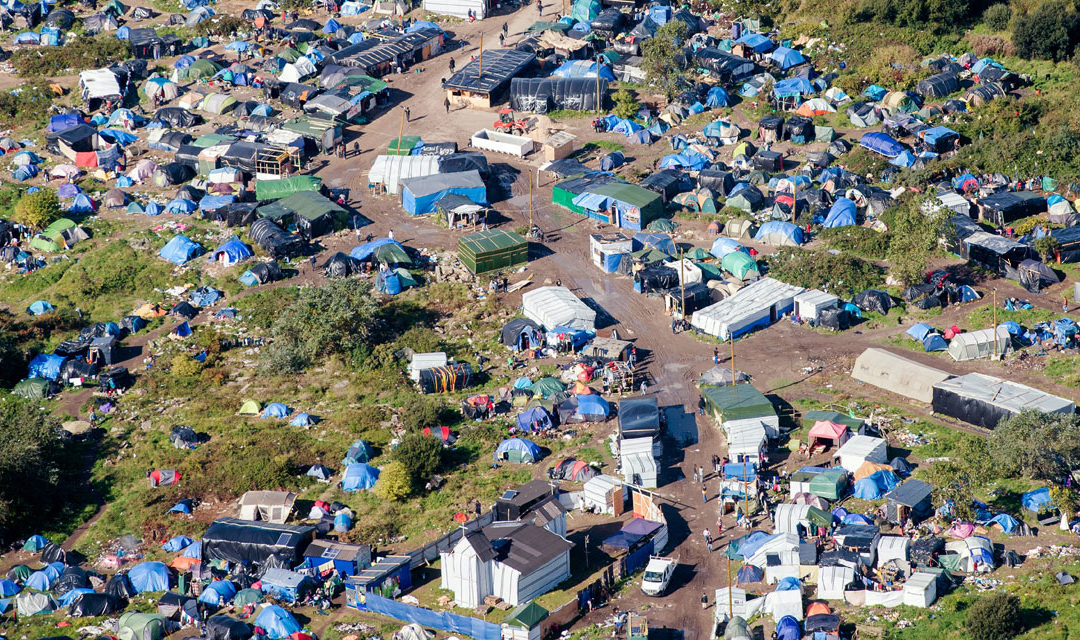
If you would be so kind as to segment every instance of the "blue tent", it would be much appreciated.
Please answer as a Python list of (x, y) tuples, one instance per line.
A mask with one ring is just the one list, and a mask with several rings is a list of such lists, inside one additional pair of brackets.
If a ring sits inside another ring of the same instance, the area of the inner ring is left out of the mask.
[(665, 233), (643, 232), (638, 232), (633, 236), (632, 241), (631, 250), (635, 252), (645, 248), (655, 249), (668, 255), (674, 257), (677, 253), (674, 242), (671, 236)]
[(878, 101), (884, 98), (888, 91), (879, 85), (873, 84), (868, 87), (864, 90), (862, 95), (868, 98), (872, 101)]
[(14, 45), (29, 44), (40, 44), (40, 34), (33, 32), (23, 32), (16, 35), (14, 41)]
[(705, 106), (709, 108), (725, 107), (729, 106), (730, 98), (727, 92), (723, 87), (717, 86), (710, 88), (706, 97)]
[(503, 440), (496, 449), (494, 455), (494, 460), (506, 459), (512, 461), (534, 463), (542, 458), (542, 453), (540, 447), (531, 441), (523, 438), (516, 437)]
[(997, 326), (1006, 328), (1010, 335), (1017, 336), (1023, 334), (1023, 329), (1019, 324), (1014, 321), (1005, 321)]
[(904, 150), (903, 146), (889, 135), (879, 132), (872, 132), (863, 135), (860, 140), (859, 145), (871, 151), (893, 159)]
[(400, 249), (405, 249), (402, 245), (394, 240), (385, 237), (361, 244), (355, 247), (351, 250), (349, 255), (356, 260), (364, 260), (374, 254), (376, 250), (385, 245), (393, 245)]
[(751, 564), (746, 564), (738, 569), (736, 576), (736, 580), (738, 584), (742, 584), (760, 582), (764, 577), (764, 573), (761, 568)]
[(901, 153), (889, 161), (889, 164), (903, 168), (911, 168), (916, 162), (916, 156), (908, 150), (903, 150)]
[(548, 413), (543, 407), (538, 406), (526, 410), (519, 414), (516, 421), (518, 430), (525, 432), (538, 431), (551, 428), (553, 425), (550, 417)]
[(136, 593), (168, 591), (170, 574), (168, 568), (164, 563), (148, 561), (136, 565), (129, 571), (128, 576)]
[(186, 337), (192, 335), (192, 330), (190, 326), (186, 320), (184, 322), (176, 326), (172, 333), (178, 337)]
[(802, 583), (798, 578), (791, 576), (787, 576), (778, 581), (776, 589), (778, 591), (800, 591), (802, 588)]
[(432, 29), (441, 33), (445, 33), (444, 30), (435, 23), (428, 21), (417, 21), (415, 20), (405, 29), (405, 33), (412, 33), (424, 29)]
[(281, 640), (288, 637), (292, 634), (301, 631), (302, 627), (290, 613), (278, 605), (270, 605), (263, 608), (255, 621), (255, 625), (263, 629), (272, 640)]
[(754, 237), (757, 241), (775, 245), (784, 245), (791, 244), (800, 245), (804, 242), (803, 232), (801, 228), (789, 222), (776, 220), (766, 222), (760, 227)]
[(999, 525), (1004, 533), (1011, 535), (1016, 528), (1020, 523), (1009, 514), (1002, 513), (990, 519), (986, 524), (995, 524)]
[(31, 164), (19, 165), (13, 172), (14, 179), (20, 181), (25, 181), (30, 179), (37, 175), (39, 172), (37, 165)]
[(742, 44), (749, 48), (755, 53), (764, 53), (773, 49), (776, 45), (769, 38), (759, 33), (751, 32), (747, 32), (735, 41), (736, 44)]
[(612, 126), (608, 128), (610, 132), (621, 134), (625, 136), (629, 136), (638, 131), (643, 129), (642, 125), (628, 119), (620, 119)]
[(328, 480), (332, 477), (333, 473), (328, 467), (320, 464), (315, 464), (310, 467), (306, 473), (306, 476), (314, 478), (318, 480)]
[(810, 81), (805, 78), (799, 77), (793, 77), (778, 81), (774, 84), (773, 91), (773, 96), (778, 99), (792, 97), (799, 97), (814, 93), (815, 91)]
[(1021, 502), (1024, 508), (1030, 511), (1037, 513), (1044, 509), (1050, 509), (1054, 507), (1050, 495), (1049, 488), (1044, 487), (1024, 493), (1021, 497)]
[(73, 201), (69, 206), (67, 210), (74, 213), (89, 213), (93, 211), (94, 207), (93, 203), (87, 195), (83, 193), (79, 193), (75, 197)]
[(691, 151), (687, 153), (671, 154), (663, 157), (658, 167), (659, 169), (672, 168), (684, 168), (693, 171), (699, 171), (705, 168), (710, 164), (710, 160), (702, 154)]
[(574, 417), (590, 419), (606, 418), (610, 413), (610, 405), (604, 398), (597, 394), (576, 395), (578, 405)]
[(369, 444), (363, 440), (357, 440), (349, 447), (344, 458), (341, 463), (346, 466), (357, 463), (366, 462), (374, 456), (374, 452)]
[(301, 412), (294, 417), (290, 422), (290, 426), (311, 426), (318, 422), (318, 418), (306, 412)]
[(625, 157), (623, 153), (618, 151), (614, 151), (607, 154), (600, 159), (600, 169), (603, 171), (611, 171), (625, 163)]
[(51, 303), (43, 300), (39, 300), (32, 303), (27, 310), (29, 314), (35, 316), (44, 314), (56, 309)]
[(44, 571), (36, 571), (29, 576), (24, 582), (24, 588), (44, 592), (48, 591), (51, 587), (52, 581)]
[(81, 116), (78, 113), (72, 112), (51, 116), (46, 131), (53, 133), (61, 132), (76, 126), (84, 122)]
[(609, 66), (603, 64), (599, 64), (599, 71), (597, 70), (598, 62), (587, 60), (573, 60), (565, 62), (557, 68), (551, 74), (552, 77), (564, 78), (582, 78), (595, 79), (599, 72), (600, 79), (608, 81), (615, 82), (615, 78)]
[(519, 378), (514, 381), (513, 387), (516, 389), (526, 389), (532, 386), (532, 382), (529, 378), (524, 376), (520, 376)]
[(786, 70), (792, 67), (797, 66), (807, 61), (799, 51), (789, 48), (781, 46), (770, 53), (769, 57), (773, 63), (782, 70)]
[(42, 571), (48, 576), (51, 581), (57, 580), (66, 568), (66, 564), (64, 562), (56, 561), (48, 564)]
[(201, 558), (201, 553), (202, 541), (195, 541), (184, 550), (180, 557), (191, 558)]
[(84, 594), (94, 593), (94, 590), (90, 588), (73, 588), (58, 598), (58, 603), (59, 607), (68, 607), (75, 599)]
[(193, 56), (189, 55), (183, 55), (175, 61), (173, 65), (174, 69), (182, 69), (190, 67), (196, 60)]
[(332, 34), (338, 31), (342, 28), (340, 24), (335, 20), (331, 18), (326, 23), (322, 28), (322, 32), (328, 34)]
[(823, 226), (828, 229), (846, 226), (851, 226), (856, 224), (856, 204), (851, 200), (845, 197), (841, 197), (834, 202), (824, 222)]
[(863, 525), (872, 525), (873, 523), (868, 517), (862, 514), (854, 513), (847, 513), (841, 520), (841, 524), (848, 525), (848, 524)]
[(777, 640), (801, 640), (802, 636), (802, 632), (800, 623), (794, 616), (786, 615), (781, 618), (777, 623), (776, 630), (776, 634)]
[(0, 582), (0, 597), (9, 597), (17, 594), (21, 589), (16, 583), (8, 579), (2, 579)]
[(190, 501), (183, 500), (172, 507), (169, 511), (169, 513), (179, 513), (186, 514), (190, 515), (192, 513)]
[(926, 336), (922, 341), (925, 352), (944, 351), (948, 349), (948, 345), (943, 336), (935, 333)]
[(234, 235), (234, 236), (221, 245), (212, 252), (207, 260), (224, 262), (227, 264), (231, 264), (239, 262), (251, 257), (254, 255), (251, 249)]
[(182, 536), (175, 536), (163, 544), (163, 550), (167, 552), (178, 552), (192, 544), (193, 540), (190, 538), (180, 535)]
[(220, 607), (229, 603), (236, 594), (237, 591), (232, 582), (224, 580), (214, 580), (204, 588), (198, 599), (199, 602), (213, 606)]
[(22, 550), (34, 553), (40, 551), (49, 544), (49, 540), (39, 534), (35, 534), (28, 538), (22, 546)]
[(165, 213), (174, 214), (189, 214), (195, 211), (198, 207), (197, 203), (191, 200), (183, 198), (175, 198), (165, 205)]
[(741, 251), (749, 255), (748, 249), (734, 239), (725, 237), (718, 237), (713, 243), (710, 252), (715, 258), (720, 259), (729, 254), (737, 251)]
[(182, 265), (202, 252), (202, 247), (197, 243), (182, 235), (177, 235), (164, 246), (159, 253), (159, 257), (178, 265)]
[(223, 208), (231, 204), (236, 200), (236, 196), (231, 194), (223, 195), (213, 195), (209, 194), (202, 197), (199, 202), (199, 208), (203, 211), (215, 211)]
[(129, 132), (113, 128), (100, 130), (99, 135), (107, 140), (123, 146), (130, 145), (138, 140), (138, 136)]
[(351, 529), (352, 521), (348, 511), (344, 510), (340, 510), (334, 517), (334, 528), (335, 532), (345, 532)]
[(373, 488), (377, 481), (380, 473), (379, 469), (363, 463), (349, 464), (345, 469), (341, 485), (343, 490), (348, 492), (360, 490), (367, 490)]
[(59, 376), (60, 370), (66, 359), (65, 357), (53, 354), (37, 354), (29, 364), (27, 378), (43, 378), (55, 381)]
[(905, 334), (920, 342), (926, 338), (926, 336), (932, 332), (932, 327), (924, 323), (917, 323), (908, 329)]
[(285, 404), (278, 402), (274, 402), (267, 405), (264, 410), (261, 417), (264, 418), (285, 418), (291, 414), (291, 410)]
[(855, 482), (853, 489), (853, 495), (857, 498), (868, 500), (874, 500), (879, 498), (893, 489), (899, 482), (897, 476), (892, 471), (882, 470)]
[(755, 531), (742, 538), (735, 541), (740, 543), (738, 547), (733, 551), (739, 556), (732, 559), (750, 559), (756, 552), (756, 551), (769, 542), (777, 538), (781, 534), (770, 534), (760, 531)]

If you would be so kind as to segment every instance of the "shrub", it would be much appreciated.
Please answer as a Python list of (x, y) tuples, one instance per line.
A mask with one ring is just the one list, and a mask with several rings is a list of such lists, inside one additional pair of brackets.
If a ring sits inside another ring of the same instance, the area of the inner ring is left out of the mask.
[(1013, 32), (1013, 40), (1019, 56), (1030, 59), (1049, 59), (1056, 62), (1071, 56), (1080, 38), (1080, 18), (1076, 12), (1059, 0), (1053, 0), (1043, 4), (1030, 14), (1018, 17)]
[(18, 222), (36, 229), (43, 229), (62, 216), (62, 210), (55, 190), (49, 189), (41, 189), (41, 190), (23, 195), (15, 205), (13, 219)]
[(52, 76), (107, 66), (112, 63), (122, 61), (130, 57), (130, 50), (125, 42), (109, 36), (99, 37), (77, 37), (67, 42), (64, 46), (52, 47), (23, 48), (12, 53), (10, 61), (15, 68), (19, 76), (26, 77)]
[(640, 109), (640, 104), (635, 94), (626, 88), (621, 88), (612, 95), (614, 103), (613, 113), (620, 118), (631, 119), (635, 117)]
[(1003, 478), (1020, 476), (1037, 481), (1061, 482), (1080, 461), (1080, 418), (1074, 414), (1044, 414), (1034, 410), (1026, 410), (1002, 420), (994, 430), (989, 440), (989, 452)]
[[(43, 124), (53, 97), (53, 93), (46, 82), (39, 80), (34, 80), (22, 84), (17, 92), (13, 91), (6, 91), (0, 92), (0, 121), (12, 123), (17, 122), (21, 124), (39, 127)], [(6, 190), (3, 199), (5, 206), (11, 199), (10, 190)]]
[(854, 226), (822, 230), (819, 235), (827, 244), (828, 248), (870, 259), (884, 259), (889, 245), (889, 235), (864, 227)]
[(1060, 247), (1060, 242), (1057, 238), (1050, 236), (1044, 236), (1034, 241), (1034, 246), (1037, 252), (1042, 256), (1043, 260), (1048, 262), (1053, 260), (1057, 251)]
[(226, 37), (238, 32), (246, 30), (249, 26), (248, 22), (237, 16), (227, 15), (218, 15), (201, 22), (195, 27), (194, 32), (197, 36), (211, 36)]
[(884, 280), (884, 270), (873, 263), (847, 255), (837, 255), (824, 251), (783, 249), (774, 257), (769, 259), (769, 275), (788, 283), (808, 288), (816, 288), (842, 295), (854, 293), (881, 285)]
[(438, 468), (441, 462), (442, 446), (441, 442), (435, 438), (416, 433), (405, 434), (393, 453), (393, 458), (405, 468), (413, 486), (418, 486), (422, 483), (427, 481)]
[(1021, 629), (1021, 615), (1019, 598), (1013, 595), (1000, 592), (996, 592), (983, 596), (974, 602), (968, 610), (966, 618), (968, 633), (974, 640), (1006, 640), (1018, 634)]
[(170, 372), (173, 376), (180, 377), (190, 377), (198, 375), (202, 368), (202, 364), (187, 354), (178, 354), (173, 357), (171, 361)]
[(9, 541), (31, 529), (36, 533), (69, 494), (61, 489), (62, 483), (60, 462), (65, 459), (63, 451), (64, 447), (58, 436), (59, 422), (39, 409), (38, 405), (11, 397), (0, 403), (0, 538)]
[(437, 399), (425, 397), (419, 397), (402, 415), (403, 426), (410, 432), (417, 432), (425, 428), (434, 427), (439, 425), (443, 407), (441, 402)]
[(408, 471), (403, 463), (396, 460), (381, 468), (379, 479), (374, 488), (375, 495), (384, 500), (398, 502), (408, 497), (412, 487)]
[(996, 31), (1003, 31), (1008, 29), (1012, 17), (1012, 13), (1007, 3), (999, 3), (993, 5), (986, 10), (983, 15), (983, 23), (990, 29)]

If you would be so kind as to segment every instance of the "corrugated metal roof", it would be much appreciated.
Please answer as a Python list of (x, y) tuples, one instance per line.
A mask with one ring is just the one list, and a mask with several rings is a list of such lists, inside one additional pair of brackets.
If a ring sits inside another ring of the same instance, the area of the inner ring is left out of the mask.
[[(470, 62), (450, 77), (443, 85), (445, 89), (454, 89), (482, 93), (489, 93), (496, 90), (501, 85), (507, 82), (535, 60), (535, 54), (513, 50), (494, 49), (483, 51), (480, 57)], [(481, 74), (481, 60), (483, 73)]]
[(935, 387), (964, 397), (981, 401), (1014, 413), (1027, 409), (1033, 409), (1047, 413), (1063, 412), (1071, 413), (1075, 406), (1073, 401), (1021, 384), (978, 373), (972, 373), (937, 383)]

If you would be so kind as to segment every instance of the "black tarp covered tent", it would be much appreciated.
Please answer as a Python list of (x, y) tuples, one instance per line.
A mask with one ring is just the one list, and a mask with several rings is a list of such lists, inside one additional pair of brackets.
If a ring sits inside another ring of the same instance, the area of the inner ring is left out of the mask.
[(133, 598), (137, 593), (128, 576), (126, 571), (113, 575), (106, 583), (103, 592), (126, 600)]
[(282, 272), (276, 261), (261, 262), (251, 267), (249, 270), (260, 284), (264, 284), (278, 280), (282, 278)]
[(959, 76), (953, 72), (944, 72), (933, 75), (918, 82), (916, 89), (917, 93), (924, 98), (931, 99), (937, 99), (942, 98), (959, 90), (960, 86)]
[(488, 164), (486, 156), (480, 152), (456, 152), (442, 155), (439, 164), (439, 173), (456, 173), (466, 171), (476, 170), (481, 176), (487, 178), (490, 174), (490, 168)]
[(275, 258), (292, 257), (303, 253), (304, 243), (302, 238), (285, 231), (271, 220), (263, 218), (253, 222), (249, 230), (249, 236), (252, 241), (257, 244)]
[(1047, 210), (1046, 200), (1041, 195), (1028, 191), (1020, 192), (1004, 191), (981, 198), (977, 200), (980, 218), (985, 221), (998, 226), (1004, 226), (1018, 219), (1043, 213)]
[(69, 614), (74, 617), (96, 617), (116, 614), (124, 610), (127, 604), (126, 600), (115, 595), (104, 593), (81, 593), (69, 604)]
[(201, 558), (204, 563), (220, 560), (233, 564), (249, 563), (257, 566), (262, 570), (273, 568), (291, 569), (303, 560), (302, 552), (314, 538), (315, 527), (245, 521), (235, 518), (222, 518), (213, 522), (204, 534), (202, 540)]
[(508, 322), (502, 329), (500, 335), (500, 341), (503, 345), (518, 350), (529, 348), (537, 348), (542, 344), (541, 329), (534, 321), (526, 318), (517, 318)]
[(684, 177), (681, 171), (673, 169), (665, 169), (649, 175), (638, 185), (656, 193), (660, 194), (665, 203), (669, 201), (679, 193), (683, 191), (683, 183)]
[(600, 80), (599, 85), (594, 78), (512, 78), (510, 85), (510, 105), (514, 110), (538, 113), (546, 113), (551, 110), (593, 110), (597, 108), (598, 99), (602, 101), (607, 94), (607, 80)]
[(199, 618), (198, 604), (197, 599), (191, 596), (183, 595), (172, 592), (166, 592), (158, 602), (157, 609), (157, 613), (171, 620), (178, 620), (182, 612), (186, 612), (194, 618)]
[(360, 274), (362, 271), (362, 263), (344, 252), (337, 252), (330, 257), (322, 266), (325, 276), (331, 278), (341, 278)]
[(1031, 247), (1007, 238), (979, 230), (960, 240), (959, 254), (963, 258), (987, 268), (1000, 275), (1005, 275), (1012, 265), (1017, 265), (1025, 259), (1038, 257), (1035, 250)]
[[(160, 166), (155, 174), (155, 182), (162, 186), (168, 186), (181, 184), (190, 180), (195, 176), (195, 169), (189, 165), (178, 162), (171, 162), (163, 166)], [(160, 180), (157, 176), (161, 176)]]
[(440, 367), (421, 370), (419, 374), (419, 387), (423, 393), (443, 393), (455, 391), (468, 387), (472, 381), (473, 372), (471, 366), (467, 363), (459, 363)]
[(206, 637), (210, 640), (247, 640), (253, 636), (253, 630), (250, 624), (224, 615), (217, 615), (209, 618), (205, 623)]
[(884, 315), (892, 308), (893, 304), (892, 298), (886, 292), (875, 289), (867, 289), (854, 296), (852, 302), (863, 311), (874, 312)]
[(707, 188), (726, 198), (735, 185), (736, 181), (730, 172), (714, 169), (704, 169), (698, 173), (697, 183), (700, 188)]
[(200, 121), (201, 117), (196, 113), (180, 107), (163, 107), (155, 112), (153, 119), (164, 123), (175, 129), (184, 129), (192, 127)]
[(660, 417), (657, 397), (647, 397), (645, 398), (632, 398), (621, 401), (618, 407), (618, 419), (621, 437), (625, 439), (655, 437), (660, 434)]
[[(1042, 262), (1031, 259), (1026, 259), (1021, 262), (1016, 269), (1016, 280), (1028, 291), (1036, 293), (1045, 287), (1058, 283), (1060, 279), (1052, 269)], [(1007, 272), (1007, 277), (1012, 277), (1011, 267)]]
[(642, 293), (647, 293), (653, 291), (662, 291), (670, 289), (679, 285), (679, 275), (678, 271), (671, 267), (657, 263), (648, 266), (640, 270), (634, 275), (636, 284)]

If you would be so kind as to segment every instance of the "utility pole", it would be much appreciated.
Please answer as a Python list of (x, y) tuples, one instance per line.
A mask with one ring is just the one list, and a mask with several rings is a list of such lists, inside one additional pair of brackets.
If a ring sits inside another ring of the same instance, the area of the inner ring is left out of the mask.
[(748, 500), (749, 496), (748, 477), (748, 464), (744, 456), (743, 463), (744, 479), (744, 516), (749, 523), (749, 515)]
[(732, 585), (731, 562), (731, 558), (725, 554), (726, 558), (727, 576), (728, 597), (729, 611), (729, 622), (733, 617), (733, 596)]
[(401, 110), (401, 123), (399, 129), (398, 146), (396, 155), (406, 155), (402, 153), (403, 139), (403, 132), (405, 121), (405, 111), (403, 107)]
[(730, 361), (731, 385), (735, 387), (736, 381), (735, 366), (735, 362), (734, 339), (733, 334), (729, 334), (731, 353)]
[(586, 533), (585, 540), (585, 544), (584, 548), (585, 554), (586, 570), (589, 565), (589, 548), (590, 536)]
[(531, 174), (529, 177), (529, 234), (531, 234), (533, 227), (533, 182)]
[(997, 313), (998, 308), (997, 301), (997, 291), (996, 287), (993, 291), (993, 327), (994, 344), (993, 342), (994, 349), (992, 359), (998, 359), (998, 335), (997, 326), (998, 328)]
[(596, 88), (597, 104), (596, 109), (597, 115), (601, 113), (603, 109), (600, 86), (600, 62), (601, 56), (598, 55), (596, 59)]
[(478, 56), (479, 68), (478, 78), (482, 78), (483, 68), (482, 56), (483, 52), (483, 35), (481, 32), (480, 37), (479, 52)]
[(680, 310), (680, 314), (684, 320), (686, 315), (685, 302), (685, 278), (684, 267), (685, 263), (684, 254), (680, 249), (680, 285), (681, 291)]

